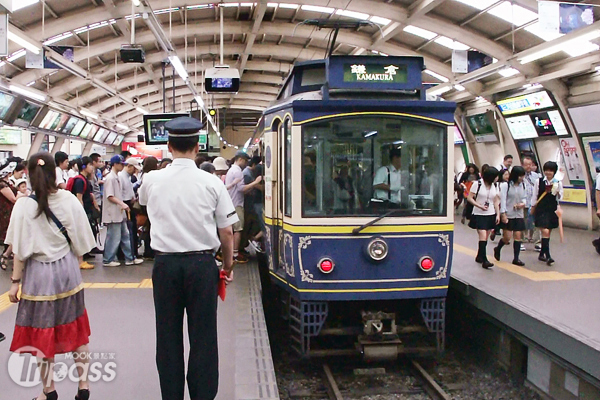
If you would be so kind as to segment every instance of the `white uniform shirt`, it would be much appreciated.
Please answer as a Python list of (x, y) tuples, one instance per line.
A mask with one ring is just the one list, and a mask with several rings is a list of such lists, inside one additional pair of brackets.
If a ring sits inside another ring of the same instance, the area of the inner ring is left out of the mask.
[(56, 167), (56, 184), (57, 186), (61, 184), (62, 183), (66, 184), (68, 182), (69, 176), (68, 178), (68, 173), (67, 171), (60, 168), (61, 167)]
[(595, 178), (595, 190), (596, 190), (600, 191), (600, 173), (598, 173)]
[[(488, 216), (492, 215), (496, 215), (496, 211), (494, 205), (494, 201), (500, 194), (496, 184), (491, 185), (490, 189), (488, 189), (485, 183), (481, 180), (474, 182), (469, 193), (473, 193), (473, 199), (481, 205), (485, 205), (485, 203), (488, 203), (488, 210), (483, 210), (475, 206), (473, 209), (473, 215)], [(477, 193), (480, 181), (482, 184), (478, 194)]]
[(382, 200), (388, 200), (393, 203), (400, 204), (400, 196), (402, 187), (401, 184), (401, 170), (395, 168), (394, 166), (390, 165), (379, 168), (376, 173), (373, 183), (373, 187), (380, 184), (390, 184), (390, 192), (384, 190), (376, 189), (374, 191), (374, 198)]
[(138, 192), (140, 205), (147, 205), (148, 216), (152, 224), (151, 235), (151, 243), (154, 250), (167, 253), (180, 253), (196, 251), (215, 250), (221, 245), (217, 235), (217, 228), (226, 228), (238, 222), (237, 214), (225, 186), (219, 178), (205, 171), (198, 169), (194, 161), (189, 159), (178, 158), (173, 161), (170, 168), (150, 172), (144, 175), (144, 181)]
[(133, 185), (131, 181), (131, 175), (129, 175), (125, 169), (118, 173), (118, 177), (121, 185), (122, 195), (122, 201), (129, 201), (134, 199), (135, 195)]
[(5, 243), (13, 245), (13, 252), (22, 260), (32, 258), (42, 262), (51, 262), (61, 259), (72, 249), (75, 254), (79, 256), (86, 254), (97, 245), (83, 207), (75, 195), (65, 190), (59, 189), (56, 193), (49, 195), (49, 207), (66, 229), (72, 243), (71, 247), (56, 224), (44, 215), (37, 216), (38, 206), (37, 201), (27, 197), (19, 199), (15, 204), (12, 212)]
[[(563, 197), (564, 189), (561, 181), (557, 181), (553, 177), (552, 182), (554, 188), (554, 184), (557, 184), (556, 198), (558, 203)], [(540, 180), (539, 179), (534, 182), (534, 188), (532, 197), (530, 199), (532, 206), (536, 205), (538, 201), (539, 189), (539, 184)], [(551, 184), (544, 175), (544, 182), (546, 186)]]

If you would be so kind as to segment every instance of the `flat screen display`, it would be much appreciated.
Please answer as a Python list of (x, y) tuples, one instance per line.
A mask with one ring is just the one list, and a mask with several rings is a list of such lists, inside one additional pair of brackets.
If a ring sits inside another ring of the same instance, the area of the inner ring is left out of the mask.
[(0, 92), (0, 119), (4, 119), (6, 116), (15, 99), (13, 96)]
[(209, 93), (217, 92), (218, 93), (235, 93), (239, 91), (240, 83), (240, 79), (238, 78), (214, 77), (216, 78), (205, 78), (205, 82), (206, 90)]
[(121, 145), (125, 137), (120, 135), (116, 137), (116, 138), (112, 144), (112, 145), (117, 146)]
[(110, 145), (111, 144), (114, 142), (117, 136), (117, 133), (115, 132), (110, 132), (106, 139), (105, 139), (103, 143), (106, 144)]
[(25, 126), (29, 126), (38, 113), (42, 106), (26, 102), (25, 103), (19, 112), (15, 121), (14, 124), (19, 125)]
[(43, 119), (39, 126), (39, 128), (44, 129), (49, 129), (52, 124), (58, 115), (60, 113), (50, 110), (48, 112)]
[(63, 115), (62, 113), (56, 112), (55, 118), (51, 121), (47, 129), (50, 130), (55, 131), (62, 119)]
[(546, 91), (539, 91), (541, 92), (532, 93), (499, 101), (497, 104), (503, 115), (509, 115), (555, 107), (554, 103)]
[(152, 115), (144, 115), (144, 127), (146, 144), (157, 145), (167, 144), (168, 140), (168, 133), (164, 127), (167, 122), (175, 118), (184, 116), (188, 116), (188, 114), (156, 114)]
[(538, 134), (530, 116), (526, 115), (525, 116), (521, 116), (506, 118), (506, 122), (510, 132), (512, 136), (515, 140), (521, 140), (526, 139), (537, 138)]
[(62, 128), (61, 131), (61, 133), (68, 134), (70, 134), (73, 130), (77, 123), (79, 119), (75, 117), (71, 116), (67, 122)]
[(560, 33), (566, 34), (583, 27), (588, 26), (594, 23), (593, 5), (588, 5), (570, 4), (566, 2), (559, 5), (559, 19)]
[[(86, 139), (91, 135), (93, 138), (93, 136), (96, 132), (98, 128), (97, 126), (93, 124), (87, 123), (83, 129), (80, 135), (81, 138)], [(93, 129), (93, 134), (92, 132)]]
[(561, 113), (557, 110), (551, 110), (553, 111), (548, 111), (548, 115), (553, 125), (557, 135), (560, 136), (567, 136), (570, 134), (569, 133), (560, 114)]
[(22, 143), (22, 133), (21, 129), (16, 129), (8, 127), (0, 128), (0, 144), (5, 145), (16, 145)]
[(474, 135), (479, 135), (492, 134), (495, 132), (493, 128), (492, 123), (489, 118), (488, 114), (482, 114), (472, 115), (466, 117), (469, 127)]
[(53, 130), (54, 130), (57, 132), (62, 132), (62, 130), (66, 125), (70, 119), (71, 117), (70, 115), (66, 114), (62, 114), (57, 125)]
[(86, 125), (86, 121), (85, 120), (77, 119), (77, 121), (70, 133), (73, 136), (79, 136)]
[(105, 143), (104, 142), (107, 138), (111, 132), (108, 130), (104, 128), (101, 128), (96, 135), (94, 140), (101, 143)]

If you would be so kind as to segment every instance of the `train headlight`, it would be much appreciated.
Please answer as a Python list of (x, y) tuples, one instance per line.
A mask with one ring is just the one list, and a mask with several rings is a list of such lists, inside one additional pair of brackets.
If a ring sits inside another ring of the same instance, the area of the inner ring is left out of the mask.
[(427, 256), (425, 256), (420, 259), (419, 264), (420, 269), (425, 272), (430, 272), (434, 267), (434, 262), (432, 258)]
[(389, 248), (387, 243), (383, 239), (379, 238), (375, 238), (369, 242), (367, 249), (369, 255), (372, 259), (376, 261), (380, 261), (386, 258), (389, 252)]
[(322, 273), (327, 274), (331, 273), (334, 270), (335, 266), (334, 262), (329, 258), (322, 258), (318, 263), (318, 268)]

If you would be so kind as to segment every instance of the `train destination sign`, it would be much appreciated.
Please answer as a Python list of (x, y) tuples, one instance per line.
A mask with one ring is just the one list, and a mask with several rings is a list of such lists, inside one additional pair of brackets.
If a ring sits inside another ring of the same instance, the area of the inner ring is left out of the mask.
[(344, 82), (358, 82), (381, 83), (407, 83), (407, 69), (406, 65), (386, 64), (357, 64), (344, 64)]

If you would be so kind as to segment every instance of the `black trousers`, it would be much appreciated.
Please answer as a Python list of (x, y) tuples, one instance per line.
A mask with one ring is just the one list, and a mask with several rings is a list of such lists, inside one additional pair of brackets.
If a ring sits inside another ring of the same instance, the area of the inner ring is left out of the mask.
[(152, 277), (156, 319), (157, 345), (156, 359), (160, 381), (162, 400), (184, 400), (185, 376), (183, 329), (184, 312), (187, 312), (188, 331), (190, 343), (187, 378), (191, 400), (213, 400), (217, 395), (219, 374), (218, 367), (217, 315), (217, 293), (219, 278), (219, 271), (212, 254), (182, 254), (172, 255), (156, 254)]

